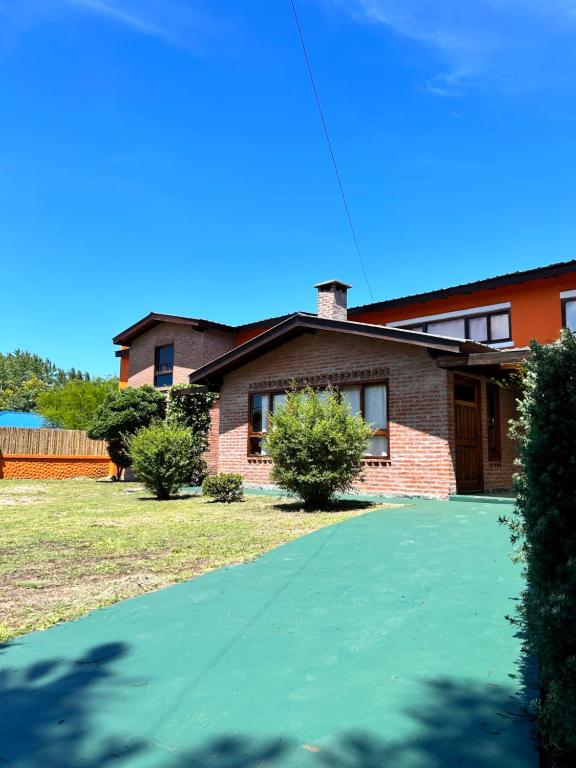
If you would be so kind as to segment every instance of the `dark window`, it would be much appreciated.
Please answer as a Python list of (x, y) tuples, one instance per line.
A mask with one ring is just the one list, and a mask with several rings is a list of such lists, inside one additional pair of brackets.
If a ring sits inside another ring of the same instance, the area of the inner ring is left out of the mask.
[(248, 450), (249, 455), (265, 455), (264, 442), (264, 437), (268, 430), (268, 426), (270, 407), (270, 395), (266, 394), (251, 394), (250, 399), (249, 443)]
[(172, 386), (173, 382), (174, 344), (167, 344), (155, 348), (154, 369), (154, 386), (159, 387), (167, 387)]
[(475, 403), (477, 390), (476, 385), (472, 383), (457, 381), (454, 388), (454, 396), (457, 401), (471, 403)]
[[(366, 455), (376, 457), (389, 457), (388, 392), (388, 387), (386, 383), (379, 382), (347, 386), (340, 389), (341, 396), (346, 400), (352, 413), (360, 413), (372, 428), (372, 435), (369, 448)], [(248, 442), (248, 455), (265, 455), (264, 439), (269, 427), (269, 418), (276, 408), (285, 401), (286, 397), (285, 393), (250, 394)]]
[(488, 428), (487, 432), (488, 440), (488, 456), (491, 461), (501, 461), (501, 432), (500, 409), (500, 389), (498, 385), (489, 383), (487, 386), (487, 410)]
[[(482, 314), (433, 320), (412, 325), (408, 324), (401, 326), (407, 330), (422, 331), (432, 334), (464, 338), (488, 344), (511, 341), (510, 314), (509, 310)], [(576, 328), (576, 307), (575, 305), (574, 318)]]
[(562, 317), (563, 327), (567, 328), (573, 331), (576, 331), (576, 299), (566, 299), (562, 301)]

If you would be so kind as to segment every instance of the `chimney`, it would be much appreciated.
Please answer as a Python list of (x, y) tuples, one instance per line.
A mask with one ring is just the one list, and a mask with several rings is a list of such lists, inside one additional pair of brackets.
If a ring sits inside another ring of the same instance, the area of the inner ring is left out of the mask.
[(316, 284), (315, 287), (318, 291), (318, 317), (327, 319), (347, 321), (347, 292), (352, 286), (337, 280), (330, 280)]

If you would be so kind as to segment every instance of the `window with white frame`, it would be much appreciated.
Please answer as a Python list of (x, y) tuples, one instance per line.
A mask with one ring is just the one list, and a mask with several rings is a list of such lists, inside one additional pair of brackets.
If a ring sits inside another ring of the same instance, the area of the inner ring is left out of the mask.
[[(388, 382), (371, 382), (345, 386), (337, 390), (347, 403), (352, 414), (360, 414), (371, 427), (372, 433), (366, 457), (389, 458)], [(285, 402), (286, 393), (254, 393), (249, 396), (248, 456), (265, 456), (265, 444), (264, 440), (270, 425), (270, 416), (278, 406)]]

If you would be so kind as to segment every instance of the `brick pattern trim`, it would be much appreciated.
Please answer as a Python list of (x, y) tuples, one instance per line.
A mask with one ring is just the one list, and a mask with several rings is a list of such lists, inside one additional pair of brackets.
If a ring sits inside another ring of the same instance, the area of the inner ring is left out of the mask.
[(65, 479), (79, 477), (86, 477), (95, 478), (106, 477), (109, 473), (109, 457), (81, 456), (71, 456), (28, 454), (0, 455), (0, 478), (5, 479)]

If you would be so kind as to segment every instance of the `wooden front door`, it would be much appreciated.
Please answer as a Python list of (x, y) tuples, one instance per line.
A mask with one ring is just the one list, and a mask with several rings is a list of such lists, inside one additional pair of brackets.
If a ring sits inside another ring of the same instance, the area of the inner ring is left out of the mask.
[(480, 384), (478, 381), (462, 377), (454, 377), (455, 428), (455, 456), (457, 491), (461, 493), (483, 492), (483, 475), (481, 421)]

